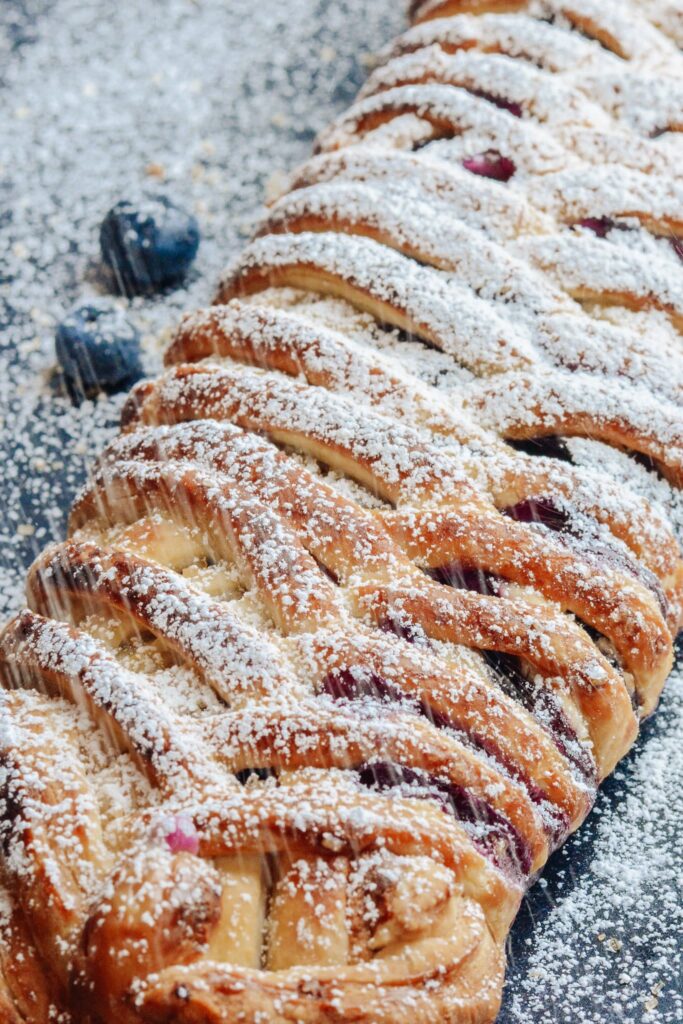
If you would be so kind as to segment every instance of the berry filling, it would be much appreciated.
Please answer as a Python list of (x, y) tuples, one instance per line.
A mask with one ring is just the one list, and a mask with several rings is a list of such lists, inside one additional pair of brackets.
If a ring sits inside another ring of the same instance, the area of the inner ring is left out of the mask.
[(509, 181), (515, 173), (517, 167), (512, 160), (495, 151), (489, 151), (463, 159), (462, 166), (467, 170), (476, 175), (503, 182)]
[(196, 855), (199, 851), (199, 837), (192, 820), (188, 815), (178, 814), (169, 819), (166, 825), (168, 830), (164, 837), (166, 843), (171, 853), (187, 852)]
[(573, 458), (564, 438), (554, 435), (549, 435), (541, 437), (528, 439), (508, 439), (507, 443), (516, 450), (531, 456), (553, 458), (573, 464)]
[(247, 768), (236, 772), (236, 779), (243, 785), (248, 785), (260, 781), (264, 781), (273, 776), (272, 770), (268, 768)]
[(528, 498), (501, 510), (503, 514), (519, 522), (526, 523), (539, 523), (554, 531), (562, 531), (567, 529), (570, 519), (569, 514), (566, 510), (560, 509), (550, 498)]
[[(500, 652), (480, 651), (493, 670), (503, 690), (527, 709), (547, 728), (561, 753), (572, 763), (584, 780), (592, 785), (595, 781), (595, 767), (591, 757), (584, 749), (556, 699), (543, 684), (537, 686), (522, 673), (517, 657)], [(493, 596), (498, 596), (501, 577), (475, 569), (464, 569), (458, 562), (429, 570), (429, 575), (442, 584)], [(567, 529), (568, 513), (560, 509), (549, 499), (526, 499), (503, 512), (522, 522), (539, 522), (557, 532)]]
[(589, 217), (578, 221), (579, 226), (590, 230), (600, 238), (605, 238), (609, 231), (615, 227), (615, 223), (610, 217), (599, 217), (595, 218)]
[(399, 617), (390, 613), (378, 623), (379, 629), (383, 632), (399, 637), (403, 640), (411, 644), (417, 644), (424, 645), (428, 643), (426, 636), (422, 628), (409, 621), (400, 621)]
[(347, 700), (352, 701), (367, 698), (377, 701), (389, 702), (406, 705), (410, 703), (409, 699), (398, 686), (372, 673), (361, 670), (355, 672), (350, 669), (343, 669), (334, 671), (325, 676), (321, 683), (320, 692), (324, 693), (336, 700)]
[(504, 755), (496, 745), (488, 739), (473, 732), (465, 734), (457, 724), (452, 722), (447, 715), (441, 714), (423, 705), (422, 713), (438, 728), (457, 733), (459, 738), (475, 749), (479, 749), (487, 755), (511, 778), (519, 782), (524, 788), (532, 801), (541, 811), (544, 828), (552, 844), (556, 847), (562, 843), (568, 834), (570, 821), (567, 814), (549, 801), (544, 791), (514, 762)]
[(511, 113), (514, 117), (521, 118), (523, 114), (523, 109), (521, 104), (483, 90), (473, 90), (469, 90), (472, 94), (493, 104), (497, 107), (505, 110)]
[(536, 683), (523, 672), (519, 661), (515, 656), (500, 652), (484, 651), (483, 655), (502, 690), (519, 703), (539, 721), (550, 734), (557, 748), (576, 770), (584, 782), (591, 787), (597, 785), (595, 764), (590, 754), (580, 742), (559, 701), (543, 681)]
[(654, 595), (664, 616), (668, 615), (668, 602), (658, 577), (627, 551), (613, 543), (609, 537), (601, 533), (598, 523), (586, 514), (578, 513), (572, 515), (572, 508), (558, 506), (549, 496), (525, 499), (511, 506), (501, 509), (503, 514), (519, 522), (539, 524), (562, 536), (563, 542), (587, 559), (616, 571), (627, 573), (636, 579)]
[(437, 728), (455, 733), (462, 742), (487, 754), (511, 777), (519, 781), (525, 788), (533, 802), (541, 809), (545, 826), (551, 841), (559, 845), (567, 835), (569, 823), (568, 816), (550, 803), (542, 789), (505, 757), (495, 744), (485, 737), (463, 729), (447, 715), (437, 712), (424, 701), (411, 700), (397, 685), (370, 673), (354, 674), (348, 668), (328, 674), (322, 682), (320, 690), (335, 699), (352, 701), (366, 699), (399, 705), (406, 710), (419, 713)]
[(493, 573), (488, 572), (475, 568), (468, 568), (455, 561), (438, 567), (427, 569), (427, 574), (437, 582), (457, 589), (471, 591), (487, 596), (496, 596), (498, 592), (498, 584), (502, 578)]
[(403, 796), (431, 799), (438, 803), (444, 812), (452, 814), (455, 818), (469, 826), (468, 830), (474, 844), (501, 869), (519, 875), (527, 875), (531, 866), (531, 852), (526, 841), (508, 820), (485, 801), (461, 786), (422, 770), (418, 770), (391, 762), (375, 762), (360, 766), (357, 770), (362, 785), (374, 790), (400, 789)]

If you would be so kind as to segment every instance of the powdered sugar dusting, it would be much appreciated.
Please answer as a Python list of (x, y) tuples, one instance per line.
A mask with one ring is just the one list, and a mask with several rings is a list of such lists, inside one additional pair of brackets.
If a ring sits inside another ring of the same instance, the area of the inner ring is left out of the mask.
[[(0, 306), (6, 346), (2, 360), (2, 439), (6, 509), (1, 530), (0, 603), (6, 612), (20, 607), (23, 569), (51, 537), (62, 536), (66, 509), (86, 470), (117, 422), (122, 398), (104, 399), (75, 408), (53, 383), (55, 324), (72, 304), (108, 290), (98, 267), (97, 230), (107, 208), (119, 198), (133, 198), (143, 189), (167, 192), (196, 212), (203, 232), (196, 268), (185, 287), (156, 300), (136, 300), (124, 309), (143, 335), (145, 365), (150, 374), (157, 369), (165, 331), (175, 324), (180, 311), (207, 302), (228, 253), (237, 251), (260, 211), (266, 183), (309, 155), (313, 135), (349, 100), (364, 77), (363, 54), (382, 43), (403, 24), (401, 11), (385, 8), (363, 13), (363, 27), (346, 9), (331, 8), (324, 18), (317, 16), (314, 0), (299, 0), (286, 13), (268, 4), (256, 11), (244, 0), (229, 4), (214, 0), (197, 7), (178, 0), (165, 7), (163, 32), (154, 9), (144, 0), (113, 9), (107, 18), (76, 0), (42, 1), (24, 5), (9, 3), (0, 10), (0, 53), (13, 161), (3, 163), (3, 265)], [(259, 46), (275, 30), (279, 36), (277, 48)], [(27, 37), (33, 42), (12, 52), (13, 40)], [(28, 165), (37, 169), (30, 178), (19, 172)]]
[[(593, 1024), (614, 1020), (624, 1024), (675, 1024), (683, 1014), (682, 994), (679, 983), (682, 969), (680, 937), (683, 888), (677, 853), (682, 815), (683, 760), (680, 737), (683, 726), (683, 680), (680, 671), (671, 676), (655, 723), (647, 728), (634, 754), (625, 760), (599, 796), (592, 820), (551, 861), (531, 913), (537, 922), (531, 937), (512, 940), (506, 1021), (527, 1024), (530, 1012), (541, 1024), (557, 1024), (577, 1019)], [(582, 861), (582, 870), (575, 869), (576, 860)]]

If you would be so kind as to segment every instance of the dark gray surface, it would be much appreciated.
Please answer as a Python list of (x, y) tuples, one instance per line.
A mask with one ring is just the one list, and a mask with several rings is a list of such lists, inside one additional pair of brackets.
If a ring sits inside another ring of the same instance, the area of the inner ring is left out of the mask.
[[(156, 335), (176, 319), (178, 311), (207, 302), (218, 269), (247, 231), (270, 169), (290, 167), (306, 155), (315, 130), (351, 99), (365, 72), (358, 56), (380, 44), (402, 25), (392, 0), (332, 2), (261, 0), (257, 8), (245, 2), (76, 2), (72, 0), (2, 0), (0, 7), (0, 321), (1, 452), (5, 469), (0, 609), (3, 615), (19, 606), (22, 571), (46, 540), (63, 534), (65, 511), (88, 462), (116, 421), (120, 399), (72, 408), (51, 376), (53, 323), (77, 297), (102, 290), (96, 267), (96, 227), (107, 205), (145, 180), (144, 163), (155, 161), (166, 165), (166, 187), (196, 208), (206, 234), (196, 271), (186, 290), (133, 306), (130, 313), (148, 335), (147, 362), (151, 372), (159, 362)], [(681, 1023), (681, 850), (683, 846), (681, 727), (683, 720), (683, 686), (679, 676), (671, 685), (658, 716), (645, 727), (636, 749), (602, 790), (593, 816), (549, 863), (543, 883), (531, 890), (512, 932), (503, 1024)], [(103, 82), (100, 110), (91, 110), (87, 93)], [(657, 1006), (647, 1010), (651, 988), (663, 983)], [(168, 81), (152, 82), (156, 57)]]

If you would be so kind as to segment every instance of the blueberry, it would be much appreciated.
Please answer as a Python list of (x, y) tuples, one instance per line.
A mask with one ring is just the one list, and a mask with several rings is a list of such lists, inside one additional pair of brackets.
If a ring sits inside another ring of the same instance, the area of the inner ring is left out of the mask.
[(103, 261), (113, 271), (119, 291), (129, 296), (150, 293), (179, 282), (184, 276), (196, 256), (200, 235), (196, 218), (164, 196), (145, 197), (139, 202), (121, 201), (111, 208), (105, 217), (100, 230), (100, 244)]
[(56, 354), (72, 398), (92, 397), (101, 391), (108, 393), (125, 390), (143, 376), (140, 354), (140, 335), (136, 328), (127, 320), (119, 309), (109, 303), (96, 301), (73, 309), (58, 326), (56, 333)]

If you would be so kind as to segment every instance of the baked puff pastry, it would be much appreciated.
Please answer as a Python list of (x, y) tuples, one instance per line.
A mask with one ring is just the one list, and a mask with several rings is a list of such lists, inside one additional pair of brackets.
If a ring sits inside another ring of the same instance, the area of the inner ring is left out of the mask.
[(483, 1024), (495, 1020), (502, 993), (505, 938), (527, 886), (589, 811), (598, 785), (630, 748), (666, 683), (683, 614), (683, 566), (679, 545), (683, 451), (681, 98), (681, 20), (673, 3), (614, 0), (413, 0), (413, 27), (386, 48), (356, 103), (320, 136), (315, 157), (294, 172), (247, 248), (222, 277), (213, 307), (186, 315), (173, 337), (161, 378), (137, 386), (124, 409), (121, 433), (103, 453), (71, 513), (68, 540), (43, 552), (28, 575), (27, 607), (0, 635), (0, 1019), (1, 1023), (186, 1024)]

